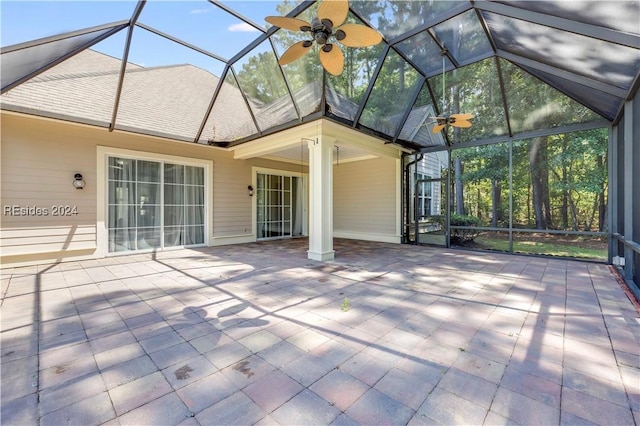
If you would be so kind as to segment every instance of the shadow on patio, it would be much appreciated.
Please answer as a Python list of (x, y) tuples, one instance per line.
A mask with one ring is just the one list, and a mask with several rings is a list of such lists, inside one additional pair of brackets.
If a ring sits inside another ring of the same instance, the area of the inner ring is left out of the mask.
[(306, 239), (154, 253), (3, 271), (2, 338), (2, 424), (409, 424), (552, 424), (569, 423), (634, 424), (640, 412), (638, 347), (640, 338), (637, 312), (605, 265), (580, 262), (344, 240), (335, 240), (337, 260), (323, 263), (306, 260)]

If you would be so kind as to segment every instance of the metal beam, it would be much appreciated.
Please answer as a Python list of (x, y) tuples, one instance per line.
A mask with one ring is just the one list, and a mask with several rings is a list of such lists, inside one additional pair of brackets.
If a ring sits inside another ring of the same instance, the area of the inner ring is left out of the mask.
[(400, 122), (400, 124), (393, 137), (391, 142), (394, 143), (397, 141), (400, 134), (409, 116), (412, 111), (415, 104), (422, 90), (426, 83), (426, 77), (423, 76), (421, 81), (417, 86), (417, 90), (415, 90), (411, 97), (411, 101), (406, 111), (404, 112)]
[[(77, 47), (63, 55), (56, 58), (40, 67), (4, 86), (0, 90), (0, 94), (3, 94), (25, 82), (50, 69), (90, 47), (109, 37), (127, 27), (127, 23), (122, 23), (101, 35)], [(17, 51), (21, 49), (16, 49), (3, 52), (3, 54)], [(69, 37), (62, 37), (48, 42), (52, 42)], [(90, 34), (90, 32), (86, 33), (80, 33), (77, 35)], [(40, 44), (30, 44), (34, 47)], [(11, 46), (12, 48), (19, 45)], [(27, 44), (26, 42), (21, 45)]]
[(291, 121), (274, 127), (266, 130), (262, 133), (249, 136), (238, 139), (233, 141), (229, 141), (227, 147), (230, 148), (241, 145), (247, 142), (249, 142), (264, 136), (300, 126), (302, 124), (312, 122), (320, 119), (327, 118), (321, 112), (317, 112), (303, 118), (301, 123), (298, 121)]
[(476, 8), (475, 11), (476, 16), (489, 42), (493, 52), (495, 53), (497, 49), (497, 46), (493, 37), (493, 36), (489, 30), (485, 19), (483, 15), (480, 11), (480, 10)]
[(111, 132), (115, 129), (115, 125), (123, 84), (129, 53), (132, 36), (136, 21), (139, 17), (146, 2), (146, 0), (140, 0), (137, 4), (135, 9), (129, 22), (129, 26), (122, 59), (114, 103), (111, 120), (109, 127), (109, 132)]
[(391, 50), (395, 52), (397, 54), (410, 65), (415, 69), (417, 73), (421, 75), (424, 78), (428, 77), (427, 76), (414, 61), (410, 58), (403, 52), (395, 47), (391, 46)]
[(412, 30), (405, 33), (389, 41), (389, 44), (395, 45), (422, 32), (427, 30), (430, 28), (448, 20), (469, 10), (473, 7), (470, 3), (465, 2), (456, 7), (455, 7), (444, 13), (438, 15), (437, 19), (433, 19), (426, 22)]
[(493, 57), (496, 65), (501, 94), (503, 102), (503, 106), (505, 115), (505, 120), (507, 124), (508, 133), (511, 137), (513, 134), (512, 128), (510, 122), (510, 116), (508, 106), (507, 98), (500, 63), (500, 59), (497, 57)]
[(567, 80), (611, 95), (616, 97), (623, 98), (627, 97), (627, 91), (618, 87), (589, 78), (563, 69), (527, 58), (499, 49), (496, 52), (497, 56), (518, 64), (538, 70)]
[(139, 22), (138, 21), (135, 25), (155, 34), (165, 38), (201, 53), (226, 64), (228, 60), (206, 50), (185, 41), (179, 39), (152, 27)]
[[(252, 42), (234, 56), (228, 61), (231, 65), (235, 63), (249, 52), (259, 45), (281, 28), (274, 26), (272, 26), (265, 32), (258, 37)], [(304, 11), (309, 7), (315, 3), (315, 0), (305, 0), (288, 14), (286, 15), (289, 17), (294, 17), (298, 15)], [(216, 1), (214, 4), (219, 5)]]
[(484, 0), (474, 1), (474, 7), (480, 10), (497, 14), (564, 31), (570, 32), (584, 36), (637, 49), (640, 42), (640, 38), (636, 35), (626, 33), (594, 25), (532, 11), (522, 9), (502, 3), (495, 3)]
[(375, 26), (371, 24), (371, 22), (357, 11), (350, 7), (349, 6), (349, 11), (358, 19), (367, 26), (379, 32), (382, 37), (382, 41), (388, 45), (390, 44), (386, 38), (381, 32), (377, 30)]
[[(624, 236), (625, 240), (634, 241), (634, 217), (633, 213), (634, 205), (634, 182), (634, 174), (638, 172), (634, 170), (634, 150), (639, 149), (637, 142), (634, 138), (638, 136), (636, 127), (634, 111), (635, 105), (635, 101), (631, 100), (625, 102), (624, 139), (624, 157), (621, 162), (622, 163), (624, 180), (622, 183), (624, 197), (623, 204), (624, 230)], [(633, 251), (629, 246), (625, 245), (624, 251), (625, 263), (625, 278), (630, 281), (633, 281), (634, 275), (634, 256)], [(639, 192), (636, 188), (636, 192)]]
[(111, 23), (87, 28), (79, 30), (46, 37), (12, 45), (0, 48), (0, 54), (4, 54), (40, 45), (58, 41), (107, 29), (121, 26), (124, 27), (130, 22), (127, 20), (122, 20)]
[(460, 62), (458, 62), (459, 66), (458, 68), (461, 68), (490, 58), (495, 56), (495, 53), (492, 51), (488, 51), (483, 53), (482, 53)]
[(258, 133), (258, 135), (262, 135), (262, 132), (249, 102), (248, 98), (245, 93), (240, 83), (237, 78), (234, 68), (231, 66), (231, 70), (233, 77), (240, 92), (253, 121), (255, 127)]
[(221, 77), (219, 80), (214, 92), (213, 96), (207, 109), (198, 131), (194, 139), (195, 144), (196, 142), (197, 144), (204, 130), (207, 121), (217, 98), (221, 89), (228, 72), (229, 72), (230, 67), (227, 63)]
[[(631, 84), (627, 95), (625, 99), (630, 101), (640, 89), (640, 68)], [(624, 107), (625, 103), (621, 102), (618, 110), (613, 121), (614, 126), (615, 124), (616, 126), (624, 114)]]
[(299, 120), (302, 120), (302, 115), (296, 101), (293, 96), (293, 91), (290, 85), (284, 70), (277, 60), (277, 52), (275, 44), (270, 37), (269, 40), (272, 50), (274, 58), (276, 61), (276, 65), (279, 70), (285, 84), (285, 86), (289, 95)]
[(226, 12), (231, 14), (235, 17), (243, 21), (264, 34), (266, 31), (264, 27), (262, 27), (248, 18), (240, 14), (236, 11), (230, 8), (217, 0), (209, 0), (209, 2), (215, 5), (220, 8)]
[[(605, 120), (601, 121), (575, 124), (533, 131), (518, 133), (512, 136), (506, 135), (460, 143), (456, 144), (448, 149), (452, 149), (472, 147), (507, 142), (511, 140), (523, 140), (538, 137), (550, 136), (564, 133), (568, 133), (601, 128), (606, 128), (610, 126), (610, 122)], [(419, 150), (424, 153), (443, 151), (443, 146), (436, 146), (432, 147), (424, 147)]]
[(354, 118), (352, 125), (355, 128), (363, 112), (369, 97), (372, 91), (378, 76), (380, 72), (386, 57), (390, 49), (390, 45), (385, 45), (378, 59), (378, 63), (374, 71), (358, 108), (358, 110)]
[[(560, 92), (565, 96), (580, 104), (589, 109), (601, 117), (609, 121), (613, 119), (607, 110), (600, 109), (596, 109), (595, 105), (586, 104), (585, 101), (575, 96), (571, 93), (566, 92), (566, 89), (557, 86), (557, 83), (550, 81), (544, 77), (540, 76), (525, 68), (520, 64), (511, 62), (511, 64), (519, 68), (528, 75), (539, 80), (546, 85), (551, 87), (556, 90)], [(592, 93), (591, 97), (595, 96)]]
[(609, 135), (607, 156), (608, 178), (607, 205), (607, 229), (609, 230), (608, 243), (608, 263), (613, 263), (613, 257), (618, 256), (618, 244), (613, 239), (613, 235), (618, 233), (618, 227), (617, 216), (618, 214), (617, 201), (619, 197), (619, 187), (617, 171), (619, 166), (618, 155), (618, 141), (617, 126), (609, 126)]

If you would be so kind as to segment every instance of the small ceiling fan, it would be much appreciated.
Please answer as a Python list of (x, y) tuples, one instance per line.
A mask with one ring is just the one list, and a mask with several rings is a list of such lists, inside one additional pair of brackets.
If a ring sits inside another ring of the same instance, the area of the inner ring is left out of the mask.
[[(434, 117), (435, 121), (435, 125), (432, 129), (432, 133), (436, 134), (443, 130), (445, 127), (449, 126), (461, 128), (468, 128), (472, 126), (472, 124), (469, 120), (475, 117), (473, 114), (465, 113), (455, 113), (457, 114), (441, 115)], [(442, 86), (443, 90), (442, 99), (442, 106), (444, 109), (445, 101), (445, 56), (448, 51), (444, 50), (441, 52), (442, 56)]]
[(344, 67), (344, 55), (336, 41), (347, 47), (366, 47), (376, 45), (382, 41), (382, 36), (376, 31), (366, 26), (357, 24), (344, 24), (349, 11), (348, 0), (324, 0), (317, 8), (317, 17), (313, 19), (311, 23), (295, 18), (276, 16), (268, 16), (264, 19), (273, 25), (289, 30), (309, 33), (310, 39), (298, 42), (289, 47), (279, 59), (279, 64), (284, 65), (290, 63), (300, 58), (310, 50), (314, 42), (319, 46), (319, 58), (325, 70), (334, 75), (340, 75)]

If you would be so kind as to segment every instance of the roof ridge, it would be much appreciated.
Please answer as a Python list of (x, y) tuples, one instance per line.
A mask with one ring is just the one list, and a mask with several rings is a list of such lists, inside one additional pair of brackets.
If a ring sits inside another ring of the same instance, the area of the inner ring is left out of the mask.
[[(33, 78), (32, 82), (40, 82), (61, 80), (79, 78), (94, 77), (117, 74), (120, 74), (120, 69), (112, 69), (114, 70), (94, 71), (88, 71), (77, 73), (53, 74), (42, 76), (43, 75)], [(216, 75), (204, 69), (188, 63), (177, 64), (148, 67), (140, 67), (127, 70), (126, 73), (132, 73), (182, 67), (193, 67), (210, 73), (212, 76), (217, 77)]]
[(121, 71), (117, 68), (116, 70), (94, 71), (88, 71), (77, 73), (54, 74), (50, 75), (40, 76), (34, 77), (30, 82), (40, 82), (61, 80), (79, 78), (90, 77), (94, 77), (108, 75), (117, 74)]

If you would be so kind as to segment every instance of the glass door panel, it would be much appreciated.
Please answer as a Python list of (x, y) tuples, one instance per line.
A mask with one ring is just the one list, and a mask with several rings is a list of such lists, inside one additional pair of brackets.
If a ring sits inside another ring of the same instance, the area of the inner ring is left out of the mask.
[(408, 163), (405, 167), (406, 203), (404, 207), (404, 241), (408, 243), (447, 246), (448, 242), (447, 219), (447, 183), (449, 157), (446, 151), (429, 153), (418, 157), (408, 158)]
[(418, 239), (418, 244), (426, 244), (446, 246), (447, 240), (446, 224), (445, 220), (446, 216), (444, 211), (445, 205), (443, 202), (446, 198), (445, 190), (446, 186), (441, 179), (432, 179), (427, 177), (416, 180), (416, 187), (415, 208), (417, 219), (416, 223)]
[(301, 235), (302, 226), (291, 220), (302, 207), (295, 205), (303, 199), (299, 193), (301, 186), (297, 183), (302, 178), (291, 176), (259, 174), (257, 176), (257, 192), (256, 196), (257, 208), (256, 222), (257, 239), (269, 239), (290, 237), (294, 235)]
[(172, 246), (187, 246), (204, 244), (205, 204), (205, 191), (204, 168), (153, 161), (114, 157), (109, 157), (108, 196), (109, 252), (161, 249)]

